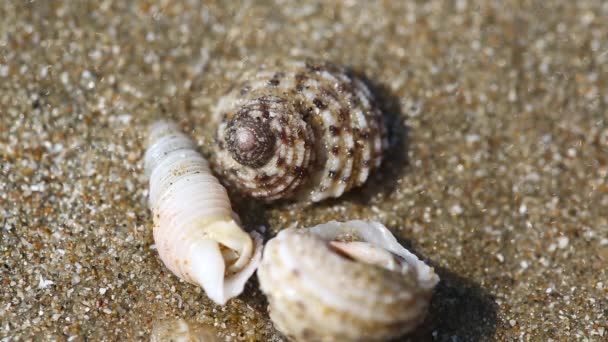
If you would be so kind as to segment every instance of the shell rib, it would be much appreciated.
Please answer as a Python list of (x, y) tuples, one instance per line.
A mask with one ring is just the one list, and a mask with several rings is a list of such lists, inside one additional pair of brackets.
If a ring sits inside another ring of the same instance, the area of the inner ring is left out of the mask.
[(277, 328), (287, 336), (298, 341), (380, 341), (399, 336), (411, 331), (424, 320), (433, 290), (439, 279), (432, 269), (399, 244), (392, 234), (380, 223), (360, 221), (339, 222), (334, 221), (308, 229), (285, 229), (267, 243), (258, 273), (262, 291), (268, 296), (270, 316)]
[(149, 143), (145, 158), (145, 170), (149, 180), (150, 191), (149, 196), (154, 222), (153, 235), (161, 260), (174, 274), (186, 281), (203, 287), (209, 298), (219, 304), (225, 304), (227, 300), (241, 293), (247, 280), (253, 273), (259, 264), (261, 255), (261, 239), (258, 235), (250, 236), (240, 227), (238, 217), (232, 210), (226, 190), (211, 173), (208, 163), (195, 149), (195, 144), (189, 137), (179, 131), (178, 127), (171, 122), (161, 121), (152, 125), (149, 135)]
[(216, 108), (216, 117), (223, 118), (217, 132), (218, 155), (217, 160), (226, 177), (236, 188), (252, 196), (270, 201), (283, 198), (297, 198), (315, 202), (332, 197), (338, 197), (350, 189), (363, 184), (371, 171), (380, 165), (383, 151), (387, 145), (386, 130), (380, 110), (376, 107), (371, 93), (364, 83), (345, 69), (327, 62), (311, 61), (279, 61), (271, 65), (267, 65), (243, 73), (221, 100)]

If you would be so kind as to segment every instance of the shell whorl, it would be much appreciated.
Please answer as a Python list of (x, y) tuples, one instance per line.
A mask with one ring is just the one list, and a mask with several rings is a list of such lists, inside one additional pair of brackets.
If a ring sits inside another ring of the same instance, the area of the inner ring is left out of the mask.
[[(396, 337), (412, 331), (425, 317), (434, 288), (439, 279), (434, 270), (400, 245), (387, 228), (378, 223), (361, 221), (337, 222), (333, 221), (308, 229), (297, 229), (291, 228), (283, 230), (266, 244), (263, 257), (257, 273), (262, 291), (268, 296), (270, 316), (276, 327), (288, 337), (298, 341), (381, 341)], [(341, 241), (337, 247), (332, 242)], [(385, 262), (388, 254), (391, 262)]]
[(315, 202), (332, 197), (338, 197), (352, 188), (363, 184), (371, 171), (380, 165), (383, 151), (387, 146), (386, 131), (381, 112), (374, 104), (372, 94), (364, 83), (345, 69), (327, 62), (281, 61), (244, 72), (220, 100), (215, 110), (217, 116), (222, 118), (217, 131), (218, 163), (226, 178), (238, 189), (250, 195), (270, 201), (283, 198), (299, 198)]
[(254, 168), (259, 168), (268, 162), (274, 152), (275, 146), (275, 137), (271, 130), (270, 126), (267, 121), (256, 120), (245, 113), (238, 113), (228, 124), (226, 130), (227, 142), (228, 148), (233, 158), (241, 164)]
[(161, 260), (175, 275), (188, 282), (202, 286), (209, 297), (217, 303), (223, 304), (229, 299), (241, 293), (247, 280), (256, 269), (261, 257), (261, 238), (247, 234), (240, 226), (238, 216), (233, 212), (226, 190), (212, 174), (207, 161), (196, 151), (194, 142), (179, 130), (173, 122), (159, 121), (150, 128), (148, 147), (145, 156), (145, 171), (149, 179), (149, 203), (153, 215), (154, 225), (153, 235)]

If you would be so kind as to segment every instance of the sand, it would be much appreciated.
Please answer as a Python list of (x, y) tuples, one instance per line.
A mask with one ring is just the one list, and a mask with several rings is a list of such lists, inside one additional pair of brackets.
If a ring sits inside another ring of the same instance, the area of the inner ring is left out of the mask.
[(177, 317), (214, 327), (223, 339), (234, 341), (283, 341), (268, 319), (265, 300), (253, 278), (242, 295), (223, 307), (215, 306), (200, 289), (176, 279), (160, 262), (154, 246), (142, 159), (147, 124), (160, 117), (172, 118), (197, 140), (201, 151), (213, 161), (211, 108), (239, 71), (273, 57), (312, 56), (348, 65), (368, 77), (391, 125), (391, 145), (382, 168), (362, 187), (339, 199), (310, 206), (287, 202), (268, 206), (231, 194), (247, 229), (263, 231), (267, 239), (286, 226), (306, 227), (333, 219), (370, 219), (385, 223), (406, 245), (435, 267), (442, 278), (426, 321), (415, 333), (399, 340), (446, 341), (602, 341), (608, 337), (608, 1), (382, 1), (273, 2), (125, 1), (10, 1), (0, 1), (0, 338), (4, 341), (45, 340), (147, 340), (156, 320)]

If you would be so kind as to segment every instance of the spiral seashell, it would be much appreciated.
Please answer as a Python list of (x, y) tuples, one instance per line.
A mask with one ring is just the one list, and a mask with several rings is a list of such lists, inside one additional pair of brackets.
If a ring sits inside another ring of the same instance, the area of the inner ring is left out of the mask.
[(360, 221), (338, 222), (333, 221), (308, 229), (285, 229), (266, 244), (262, 261), (257, 272), (262, 290), (268, 297), (270, 316), (277, 328), (288, 337), (300, 341), (379, 341), (393, 338), (412, 331), (425, 317), (433, 290), (439, 279), (434, 270), (400, 245), (390, 231), (380, 223)]
[(253, 235), (253, 238), (240, 228), (238, 216), (233, 212), (226, 190), (211, 173), (208, 163), (195, 149), (195, 143), (180, 131), (172, 122), (161, 121), (154, 124), (150, 129), (149, 146), (145, 155), (145, 169), (150, 182), (149, 203), (153, 215), (154, 225), (153, 235), (161, 260), (175, 275), (188, 282), (202, 286), (209, 298), (219, 304), (225, 304), (227, 300), (241, 293), (248, 278), (253, 274), (259, 263), (261, 255), (261, 237)]
[(271, 66), (265, 66), (243, 73), (219, 102), (215, 115), (222, 118), (217, 131), (218, 163), (228, 180), (238, 189), (252, 196), (270, 201), (283, 198), (298, 198), (315, 202), (332, 197), (338, 197), (352, 188), (363, 184), (371, 171), (381, 164), (383, 150), (387, 147), (386, 130), (381, 112), (375, 104), (371, 93), (365, 83), (344, 68), (325, 62), (303, 61), (283, 61)]

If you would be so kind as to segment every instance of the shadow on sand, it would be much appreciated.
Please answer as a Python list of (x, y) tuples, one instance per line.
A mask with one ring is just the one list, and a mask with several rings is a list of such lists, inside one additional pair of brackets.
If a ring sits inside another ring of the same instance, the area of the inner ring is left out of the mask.
[(446, 269), (441, 267), (434, 266), (441, 280), (437, 286), (426, 318), (423, 324), (411, 334), (393, 341), (443, 341), (447, 342), (458, 341), (492, 341), (498, 322), (497, 313), (498, 307), (493, 298), (487, 291), (474, 282), (461, 277)]
[[(404, 341), (476, 342), (481, 341), (492, 341), (499, 321), (497, 314), (499, 308), (492, 295), (478, 284), (468, 279), (462, 277), (449, 270), (419, 256), (423, 260), (428, 264), (433, 267), (440, 278), (440, 282), (436, 286), (425, 321), (412, 333), (393, 340), (391, 342)], [(410, 241), (397, 236), (398, 242), (413, 253)]]
[(388, 86), (373, 81), (365, 76), (362, 72), (352, 71), (353, 74), (364, 81), (374, 96), (376, 106), (378, 106), (382, 112), (384, 121), (387, 129), (388, 147), (384, 154), (382, 163), (379, 169), (371, 173), (367, 182), (359, 189), (354, 189), (345, 195), (345, 199), (367, 204), (373, 196), (379, 193), (385, 195), (390, 195), (396, 188), (395, 184), (403, 175), (406, 171), (409, 162), (408, 158), (409, 142), (411, 127), (407, 126), (406, 121), (400, 105), (399, 97), (395, 96)]

